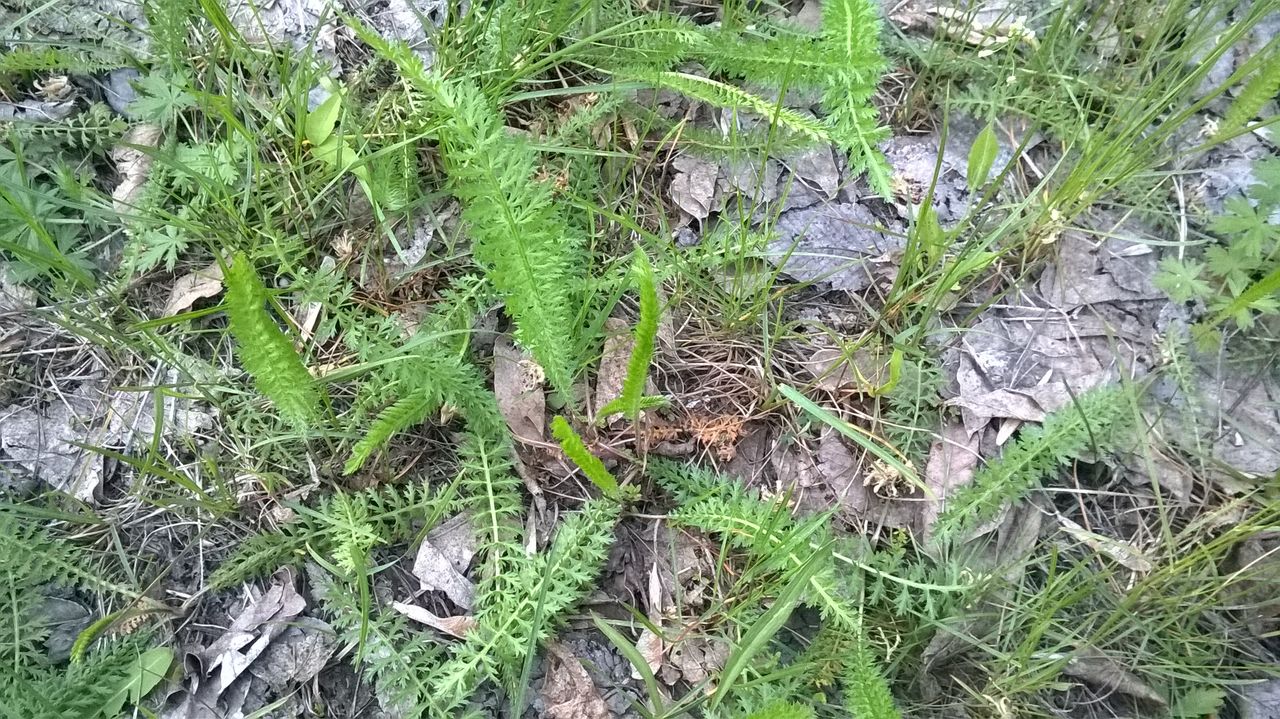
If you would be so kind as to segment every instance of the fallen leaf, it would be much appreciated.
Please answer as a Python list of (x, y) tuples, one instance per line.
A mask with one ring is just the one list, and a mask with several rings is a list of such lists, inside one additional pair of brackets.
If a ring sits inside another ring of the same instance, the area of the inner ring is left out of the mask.
[(314, 617), (302, 616), (294, 619), (249, 668), (249, 672), (277, 690), (283, 690), (291, 684), (309, 681), (323, 670), (338, 647), (335, 630), (327, 623)]
[[(672, 646), (669, 651), (669, 660), (672, 666), (679, 669), (683, 680), (694, 686), (712, 678), (720, 672), (728, 658), (729, 649), (726, 644), (707, 637), (698, 636), (688, 638)], [(715, 682), (708, 682), (703, 691), (708, 694), (713, 693), (715, 689)]]
[[(606, 338), (596, 380), (594, 407), (598, 410), (621, 396), (631, 353), (634, 346), (634, 338), (630, 332), (628, 324), (623, 320), (616, 318), (610, 318), (605, 321), (604, 329)], [(619, 419), (620, 415), (613, 419)]]
[(1240, 692), (1241, 696), (1238, 705), (1240, 719), (1277, 719), (1280, 715), (1280, 679), (1271, 679), (1243, 687)]
[(1064, 665), (1061, 671), (1065, 675), (1079, 679), (1108, 691), (1123, 693), (1134, 698), (1162, 708), (1167, 704), (1165, 698), (1136, 675), (1102, 652), (1091, 647), (1083, 647)]
[(259, 658), (273, 640), (285, 631), (290, 624), (306, 607), (306, 601), (295, 589), (293, 571), (286, 569), (277, 573), (271, 587), (241, 611), (226, 632), (201, 652), (206, 673), (221, 668), (218, 679), (222, 688), (227, 688)]
[(828, 284), (832, 289), (858, 292), (866, 289), (873, 279), (869, 267), (872, 260), (904, 246), (904, 235), (885, 232), (875, 215), (865, 206), (855, 203), (825, 204), (783, 212), (773, 226), (775, 237), (766, 247), (766, 259), (795, 280)]
[(783, 159), (783, 163), (789, 168), (798, 181), (818, 192), (826, 200), (833, 200), (838, 193), (840, 185), (840, 174), (830, 147), (825, 145), (812, 148)]
[(133, 211), (138, 196), (150, 173), (154, 157), (138, 148), (154, 148), (158, 146), (162, 133), (161, 126), (152, 124), (142, 124), (132, 127), (123, 137), (120, 144), (112, 150), (111, 155), (121, 180), (112, 192), (113, 207), (116, 212), (125, 215)]
[(926, 538), (931, 537), (931, 531), (945, 505), (946, 498), (956, 490), (968, 484), (971, 480), (980, 460), (978, 451), (980, 435), (969, 432), (961, 423), (949, 421), (942, 427), (941, 436), (932, 444), (925, 469), (924, 483), (932, 492), (933, 497), (925, 499), (920, 508), (920, 524), (922, 536)]
[(215, 296), (223, 290), (222, 268), (217, 261), (206, 267), (178, 278), (173, 285), (161, 316), (170, 317), (190, 309), (196, 300)]
[(552, 719), (606, 719), (612, 716), (591, 679), (579, 660), (559, 642), (551, 642), (547, 646), (549, 664), (542, 692), (542, 698), (546, 706), (546, 716)]
[(546, 408), (545, 394), (542, 388), (543, 376), (540, 368), (527, 353), (517, 348), (508, 336), (498, 338), (494, 346), (494, 388), (499, 408), (514, 436), (519, 440), (534, 443), (541, 442), (545, 434)]
[[(637, 650), (652, 672), (657, 673), (663, 664), (663, 659), (666, 649), (665, 643), (661, 637), (646, 626), (638, 638), (636, 646)], [(642, 679), (639, 671), (633, 668), (631, 676), (635, 679)]]
[(463, 514), (464, 522), (460, 525), (463, 529), (451, 528), (450, 532), (437, 534), (435, 539), (429, 534), (422, 542), (415, 557), (412, 574), (419, 579), (421, 589), (425, 591), (442, 591), (456, 606), (469, 611), (472, 607), (475, 591), (473, 583), (462, 574), (475, 552), (475, 540)]
[(1064, 531), (1074, 538), (1095, 550), (1111, 558), (1123, 566), (1136, 572), (1144, 573), (1153, 570), (1154, 564), (1139, 550), (1130, 544), (1089, 531), (1075, 522), (1065, 517), (1058, 517)]
[(811, 352), (807, 359), (802, 360), (803, 366), (815, 380), (815, 386), (829, 391), (848, 390), (869, 393), (887, 384), (890, 380), (889, 355), (866, 347), (860, 348), (851, 353), (834, 347), (821, 347)]
[[(151, 440), (155, 432), (154, 393), (113, 391), (92, 382), (84, 382), (74, 391), (43, 407), (8, 410), (0, 414), (0, 447), (9, 459), (52, 487), (83, 501), (91, 502), (103, 478), (104, 458), (73, 443), (97, 447), (128, 448)], [(187, 436), (213, 423), (213, 415), (198, 408), (194, 402), (166, 396), (162, 401), (166, 423), (163, 430), (165, 436)]]
[(470, 615), (463, 615), (447, 617), (440, 617), (422, 607), (399, 602), (393, 602), (393, 608), (407, 617), (413, 620), (460, 639), (465, 639), (468, 633), (476, 627), (476, 619)]
[(463, 512), (444, 521), (427, 533), (426, 539), (439, 550), (457, 572), (465, 574), (477, 550), (476, 534), (471, 515)]
[(724, 163), (722, 176), (718, 181), (723, 191), (734, 192), (750, 199), (753, 204), (774, 202), (778, 194), (778, 184), (781, 168), (777, 161), (770, 159), (766, 160), (763, 165), (752, 159), (730, 159)]
[(695, 219), (700, 220), (706, 219), (715, 208), (715, 197), (720, 169), (717, 164), (689, 155), (683, 155), (674, 160), (672, 164), (677, 171), (669, 188), (669, 196), (679, 208)]

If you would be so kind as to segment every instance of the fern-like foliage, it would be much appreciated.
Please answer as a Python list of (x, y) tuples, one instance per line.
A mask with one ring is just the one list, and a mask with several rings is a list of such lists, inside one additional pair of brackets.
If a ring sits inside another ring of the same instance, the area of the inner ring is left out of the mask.
[(483, 417), (493, 421), (489, 415), (493, 401), (484, 388), (478, 371), (459, 356), (445, 353), (443, 347), (432, 343), (420, 354), (416, 354), (410, 364), (415, 375), (412, 386), (402, 385), (405, 395), (381, 412), (353, 449), (344, 469), (347, 475), (359, 469), (373, 452), (387, 443), (394, 435), (422, 422), (446, 403), (457, 409), (470, 421)]
[(255, 535), (240, 545), (235, 552), (221, 564), (208, 580), (211, 588), (220, 589), (236, 585), (252, 577), (267, 575), (284, 565), (297, 565), (308, 557), (308, 549), (342, 566), (351, 567), (375, 545), (408, 541), (413, 534), (415, 522), (426, 521), (430, 524), (453, 509), (456, 501), (448, 494), (432, 492), (420, 485), (411, 483), (403, 486), (374, 487), (354, 493), (339, 491), (322, 499), (315, 507), (295, 506), (296, 518), (276, 531)]
[(109, 642), (95, 649), (81, 662), (65, 667), (32, 666), (6, 667), (0, 686), (0, 719), (82, 719), (101, 716), (113, 697), (138, 674), (133, 662), (146, 648), (147, 637), (140, 635)]
[(1103, 452), (1112, 448), (1127, 407), (1127, 391), (1113, 386), (1091, 390), (1079, 396), (1075, 402), (1048, 416), (1041, 426), (1026, 428), (1003, 452), (1000, 457), (976, 472), (971, 483), (946, 500), (945, 507), (935, 527), (936, 537), (952, 537), (991, 518), (1007, 503), (1021, 498), (1041, 480), (1088, 451)]
[(402, 615), (382, 608), (367, 615), (349, 585), (333, 577), (314, 564), (307, 564), (310, 588), (345, 643), (362, 644), (363, 673), (374, 681), (380, 703), (384, 709), (402, 716), (442, 716), (434, 697), (436, 691), (426, 680), (444, 660), (444, 652), (441, 647), (415, 636)]
[[(684, 501), (671, 516), (671, 522), (690, 526), (723, 538), (731, 546), (747, 551), (752, 561), (751, 572), (778, 577), (778, 587), (806, 565), (817, 547), (831, 546), (827, 514), (795, 520), (785, 503), (764, 501), (749, 495), (741, 485), (702, 470), (658, 459), (650, 465), (650, 474), (670, 492)], [(894, 719), (898, 716), (887, 684), (867, 643), (863, 626), (863, 612), (859, 598), (861, 578), (846, 571), (837, 572), (832, 561), (809, 577), (809, 592), (805, 601), (820, 611), (829, 640), (850, 648), (844, 669), (845, 695), (855, 718)]]
[(42, 610), (49, 585), (102, 592), (107, 597), (117, 596), (151, 607), (155, 603), (142, 598), (138, 592), (110, 580), (110, 574), (96, 566), (89, 553), (43, 527), (44, 522), (21, 513), (11, 506), (0, 504), (0, 618), (0, 703), (0, 719), (80, 719), (99, 715), (108, 698), (125, 680), (131, 659), (144, 648), (147, 637), (139, 635), (122, 642), (97, 642), (81, 655), (81, 660), (68, 666), (51, 664), (44, 645), (50, 629)]
[(590, 452), (579, 435), (561, 415), (553, 417), (552, 432), (567, 457), (582, 470), (583, 474), (607, 496), (616, 498), (620, 487), (615, 477), (610, 473), (601, 460)]
[(1220, 123), (1218, 133), (1226, 134), (1238, 131), (1259, 114), (1265, 104), (1275, 98), (1280, 91), (1280, 51), (1273, 51), (1270, 56), (1245, 84)]
[(564, 521), (546, 553), (519, 561), (513, 591), (498, 593), (490, 592), (476, 614), (477, 625), (462, 644), (455, 647), (453, 657), (434, 672), (429, 681), (444, 711), (453, 711), (464, 702), (479, 683), (485, 679), (504, 680), (510, 688), (526, 655), (547, 639), (562, 615), (590, 592), (614, 538), (613, 529), (619, 515), (619, 504), (607, 499), (592, 501)]
[(0, 74), (49, 72), (57, 70), (82, 73), (101, 72), (125, 65), (122, 57), (104, 48), (96, 48), (92, 51), (55, 47), (48, 45), (35, 45), (33, 46), (10, 46), (0, 56)]
[(424, 69), (419, 58), (402, 45), (391, 44), (366, 29), (357, 27), (358, 35), (387, 60), (393, 61), (403, 76), (430, 102), (430, 110), (442, 120), (436, 132), (451, 190), (464, 206), (463, 217), (470, 229), (474, 257), (504, 301), (508, 313), (515, 321), (517, 339), (535, 355), (553, 388), (567, 393), (577, 367), (573, 350), (575, 294), (584, 282), (577, 269), (585, 265), (581, 257), (581, 243), (554, 202), (550, 182), (537, 180), (539, 166), (537, 153), (526, 140), (509, 132), (495, 102), (470, 80), (447, 80)]
[(655, 345), (660, 313), (656, 279), (652, 266), (643, 251), (638, 251), (633, 271), (640, 302), (640, 315), (633, 336), (633, 346), (620, 396), (598, 410), (599, 419), (606, 418), (618, 411), (634, 422), (639, 418), (641, 411), (651, 406), (659, 406), (666, 401), (660, 397), (645, 397), (644, 392)]
[(813, 708), (792, 702), (783, 701), (774, 703), (750, 714), (743, 719), (811, 719), (815, 716)]
[(900, 719), (901, 715), (894, 703), (889, 687), (880, 668), (880, 664), (865, 639), (859, 639), (854, 641), (848, 655), (843, 694), (849, 715), (858, 719)]
[(237, 342), (238, 353), (245, 368), (254, 379), (258, 390), (270, 399), (283, 417), (298, 426), (307, 426), (320, 416), (321, 392), (287, 337), (266, 310), (267, 293), (250, 260), (242, 254), (237, 254), (224, 271), (224, 282), (227, 288), (226, 309), (231, 333)]
[(655, 87), (672, 89), (699, 101), (719, 107), (736, 109), (753, 113), (768, 118), (782, 132), (802, 138), (812, 143), (830, 142), (835, 139), (826, 125), (820, 121), (724, 82), (683, 72), (633, 70), (624, 74), (623, 79), (646, 83)]
[[(698, 58), (720, 73), (764, 84), (774, 88), (790, 87), (820, 89), (826, 118), (820, 123), (821, 135), (808, 135), (816, 140), (833, 141), (849, 154), (851, 170), (865, 174), (872, 188), (884, 196), (890, 192), (890, 168), (877, 146), (888, 137), (888, 129), (880, 126), (876, 109), (870, 100), (886, 64), (879, 47), (880, 22), (878, 6), (866, 0), (832, 0), (823, 4), (823, 21), (820, 33), (810, 34), (783, 27), (767, 27), (762, 36), (744, 38), (735, 33), (720, 30), (711, 35), (706, 49), (698, 53)], [(777, 119), (781, 126), (789, 127), (782, 117)]]

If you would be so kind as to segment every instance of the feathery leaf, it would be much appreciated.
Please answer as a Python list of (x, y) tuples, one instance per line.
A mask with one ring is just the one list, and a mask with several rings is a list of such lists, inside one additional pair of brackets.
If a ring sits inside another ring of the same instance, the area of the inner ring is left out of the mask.
[(226, 309), (231, 333), (236, 340), (238, 353), (245, 368), (254, 379), (258, 390), (270, 399), (284, 418), (298, 426), (306, 426), (318, 418), (321, 396), (316, 384), (289, 340), (272, 319), (265, 306), (268, 298), (266, 290), (247, 257), (238, 253), (225, 271), (224, 280), (227, 288)]

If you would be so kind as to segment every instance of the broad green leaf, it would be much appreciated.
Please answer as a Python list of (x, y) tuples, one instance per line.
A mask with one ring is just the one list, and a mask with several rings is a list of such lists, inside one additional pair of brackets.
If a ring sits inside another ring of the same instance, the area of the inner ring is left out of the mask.
[(946, 247), (946, 236), (940, 225), (936, 211), (931, 203), (921, 207), (918, 213), (914, 230), (916, 242), (923, 248), (925, 254), (927, 267), (932, 267), (942, 255)]
[(976, 137), (971, 148), (968, 156), (967, 179), (970, 192), (975, 192), (987, 182), (999, 149), (993, 121), (987, 125)]
[(124, 680), (103, 705), (100, 713), (109, 719), (119, 716), (125, 705), (136, 705), (163, 680), (173, 662), (174, 652), (169, 647), (156, 647), (141, 654), (133, 660)]
[(326, 163), (343, 171), (347, 171), (365, 183), (369, 181), (369, 173), (367, 167), (359, 163), (361, 159), (356, 151), (351, 145), (338, 135), (330, 135), (324, 142), (313, 146), (312, 151), (317, 158)]
[(342, 95), (338, 92), (332, 92), (316, 109), (307, 114), (304, 125), (304, 133), (307, 140), (314, 145), (321, 145), (327, 142), (331, 136), (342, 111)]

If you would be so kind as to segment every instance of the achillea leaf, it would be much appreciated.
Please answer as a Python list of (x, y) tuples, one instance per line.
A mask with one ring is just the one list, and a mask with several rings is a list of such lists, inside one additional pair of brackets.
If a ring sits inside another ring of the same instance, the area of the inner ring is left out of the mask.
[(556, 415), (552, 423), (552, 432), (565, 453), (606, 496), (616, 497), (619, 490), (617, 481), (604, 465), (602, 461), (589, 452), (581, 438), (561, 415)]
[(238, 354), (244, 367), (254, 379), (258, 390), (270, 399), (282, 416), (295, 425), (305, 427), (318, 418), (321, 396), (318, 387), (289, 340), (272, 318), (265, 306), (268, 299), (266, 290), (247, 257), (238, 252), (224, 274), (224, 281), (227, 288), (226, 309), (231, 333), (236, 340)]
[(640, 302), (640, 316), (634, 332), (634, 342), (620, 396), (599, 410), (600, 418), (605, 418), (618, 411), (633, 422), (638, 418), (642, 410), (663, 404), (666, 399), (659, 397), (645, 397), (644, 391), (654, 350), (660, 312), (660, 307), (657, 292), (657, 283), (652, 266), (644, 252), (638, 250), (634, 270)]
[(849, 657), (845, 675), (844, 698), (851, 717), (858, 719), (900, 719), (901, 715), (895, 705), (888, 685), (873, 654), (867, 645), (864, 637), (859, 636), (854, 642)]
[(1242, 129), (1246, 124), (1259, 114), (1265, 104), (1280, 93), (1280, 51), (1277, 51), (1259, 68), (1244, 86), (1219, 125), (1218, 135), (1223, 135)]
[(1000, 456), (975, 473), (972, 482), (948, 499), (935, 527), (935, 537), (951, 536), (991, 519), (1004, 504), (1020, 498), (1043, 478), (1087, 451), (1107, 451), (1114, 440), (1116, 425), (1120, 423), (1127, 405), (1126, 390), (1112, 386), (1091, 390), (1079, 396), (1076, 401), (1049, 415), (1041, 426), (1023, 429), (1017, 439), (1006, 447)]

